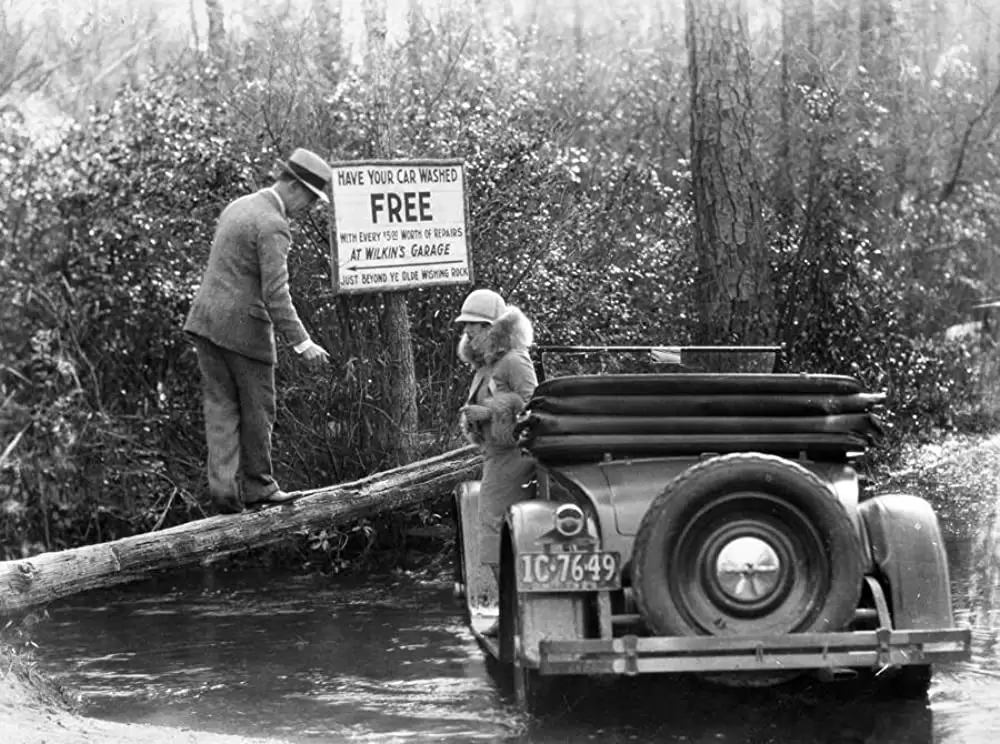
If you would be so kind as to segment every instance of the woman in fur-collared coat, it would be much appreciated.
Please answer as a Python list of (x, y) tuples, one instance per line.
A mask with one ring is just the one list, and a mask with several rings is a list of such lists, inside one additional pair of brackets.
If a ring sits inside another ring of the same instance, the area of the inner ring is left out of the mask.
[(480, 489), (479, 510), (480, 533), (479, 548), (480, 562), (491, 567), (496, 576), (500, 557), (500, 536), (506, 511), (510, 505), (534, 495), (534, 460), (519, 449), (514, 436), (514, 423), (537, 387), (537, 377), (528, 350), (533, 342), (533, 328), (527, 317), (516, 307), (507, 305), (500, 294), (480, 288), (466, 298), (456, 322), (464, 325), (457, 354), (475, 371), (466, 402), (461, 411), (462, 428), (467, 438), (480, 446), (483, 457), (483, 471)]

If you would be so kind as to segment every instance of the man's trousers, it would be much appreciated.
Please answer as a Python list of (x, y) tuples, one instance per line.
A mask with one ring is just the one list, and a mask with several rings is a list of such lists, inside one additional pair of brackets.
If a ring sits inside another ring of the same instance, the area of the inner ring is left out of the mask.
[(247, 504), (266, 499), (279, 489), (272, 474), (271, 439), (276, 410), (274, 375), (274, 365), (256, 360), (218, 346), (204, 338), (195, 336), (194, 340), (202, 378), (205, 423), (208, 454), (207, 468), (210, 493), (217, 503), (228, 504), (243, 502)]

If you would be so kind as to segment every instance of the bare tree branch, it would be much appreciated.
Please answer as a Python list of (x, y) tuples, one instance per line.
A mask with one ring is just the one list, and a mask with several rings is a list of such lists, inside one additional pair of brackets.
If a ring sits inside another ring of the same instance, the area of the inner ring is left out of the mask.
[(955, 163), (950, 178), (944, 183), (937, 200), (939, 204), (944, 202), (952, 196), (958, 184), (965, 157), (974, 128), (986, 115), (1000, 96), (1000, 78), (997, 84), (988, 100), (984, 104), (977, 114), (969, 121), (964, 132)]
[[(11, 23), (6, 7), (0, 5), (0, 96), (6, 95), (16, 88), (30, 93), (44, 86), (53, 68), (46, 68), (44, 57), (37, 49), (37, 45), (33, 41), (34, 31), (27, 30), (22, 20)], [(34, 51), (28, 52), (32, 47), (36, 47)]]
[(189, 5), (189, 14), (191, 26), (191, 30), (194, 42), (194, 48), (197, 50), (200, 46), (200, 37), (198, 32), (195, 8), (195, 0), (190, 0)]

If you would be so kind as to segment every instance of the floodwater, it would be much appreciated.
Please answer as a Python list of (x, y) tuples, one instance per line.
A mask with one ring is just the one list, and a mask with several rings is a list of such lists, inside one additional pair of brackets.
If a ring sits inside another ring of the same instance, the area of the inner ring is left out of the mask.
[(684, 678), (644, 678), (591, 682), (566, 687), (566, 704), (536, 720), (521, 715), (486, 664), (447, 585), (397, 577), (376, 578), (361, 584), (326, 578), (206, 571), (68, 599), (50, 607), (51, 619), (35, 628), (41, 667), (81, 696), (86, 714), (115, 721), (152, 723), (225, 733), (282, 738), (291, 742), (533, 742), (547, 744), (578, 742), (788, 744), (848, 742), (860, 744), (966, 744), (991, 741), (1000, 735), (1000, 653), (997, 649), (1000, 571), (996, 507), (981, 508), (981, 518), (966, 508), (945, 516), (957, 616), (973, 627), (974, 655), (972, 661), (938, 667), (928, 701), (893, 701), (855, 683), (805, 684), (760, 690), (715, 688)]

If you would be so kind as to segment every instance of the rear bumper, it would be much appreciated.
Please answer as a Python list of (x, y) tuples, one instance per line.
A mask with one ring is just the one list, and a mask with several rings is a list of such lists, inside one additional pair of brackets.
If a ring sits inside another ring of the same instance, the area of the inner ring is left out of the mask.
[(631, 675), (671, 672), (766, 672), (838, 668), (870, 668), (878, 670), (890, 667), (967, 660), (971, 654), (971, 629), (893, 630), (883, 629), (870, 631), (794, 634), (771, 637), (639, 637), (632, 635), (619, 638), (565, 641), (545, 640), (539, 644), (539, 672), (545, 675)]

